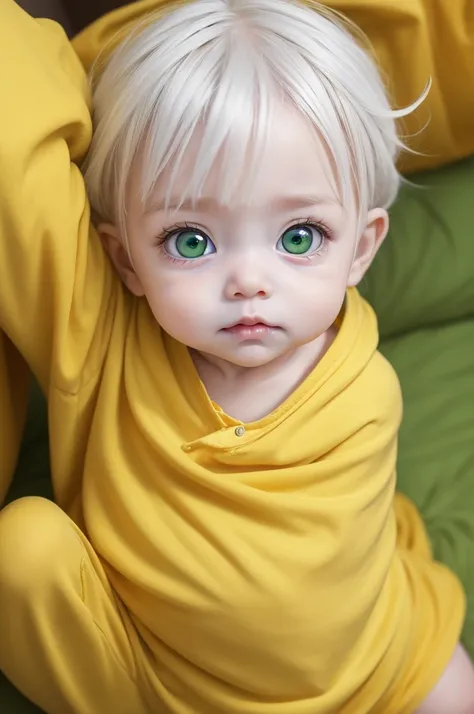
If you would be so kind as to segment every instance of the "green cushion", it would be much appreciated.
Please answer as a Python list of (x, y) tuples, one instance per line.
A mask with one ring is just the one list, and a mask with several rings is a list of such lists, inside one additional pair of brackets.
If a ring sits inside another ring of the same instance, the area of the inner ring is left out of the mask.
[(398, 473), (398, 488), (412, 498), (419, 508), (426, 522), (436, 557), (450, 566), (462, 579), (468, 593), (468, 614), (462, 639), (474, 657), (474, 372), (474, 319), (450, 323), (444, 326), (421, 329), (384, 342), (381, 349), (400, 375), (404, 398), (404, 419), (400, 433)]
[[(48, 442), (47, 415), (46, 403), (37, 385), (33, 382), (31, 387), (29, 409), (22, 447), (14, 480), (6, 501), (10, 501), (25, 495), (39, 495), (52, 498), (52, 490), (49, 474), (50, 470)], [(0, 671), (0, 713), (5, 714), (41, 714), (41, 710), (24, 698), (6, 678)]]
[(46, 402), (36, 382), (32, 381), (27, 420), (15, 476), (7, 498), (7, 502), (26, 495), (37, 495), (52, 498), (52, 491), (50, 477), (49, 451)]
[(361, 286), (361, 292), (366, 295), (377, 312), (381, 337), (388, 337), (414, 329), (447, 322), (474, 315), (474, 233), (473, 229), (474, 179), (474, 157), (450, 167), (413, 178), (416, 187), (404, 186), (391, 212), (391, 231)]
[[(474, 196), (474, 158), (454, 166), (416, 177), (417, 187), (405, 186), (392, 210), (391, 231), (361, 289), (378, 313), (381, 335), (381, 349), (397, 370), (404, 394), (405, 416), (401, 429), (398, 473), (400, 489), (414, 500), (425, 518), (436, 557), (450, 565), (462, 577), (468, 596), (469, 608), (463, 638), (474, 657), (474, 233), (472, 228)], [(11, 497), (29, 493), (49, 495), (46, 410), (38, 389), (33, 388), (30, 417)], [(10, 714), (34, 714), (39, 711), (16, 693), (12, 686), (0, 677), (0, 710)]]
[(436, 557), (445, 562), (461, 577), (468, 595), (468, 614), (463, 635), (464, 641), (474, 658), (474, 233), (474, 157), (459, 164), (415, 178), (417, 187), (405, 186), (392, 210), (391, 231), (362, 287), (362, 291), (377, 311), (381, 334), (381, 350), (392, 363), (400, 377), (404, 398), (404, 419), (400, 434), (398, 473), (398, 487), (418, 505), (427, 524)]

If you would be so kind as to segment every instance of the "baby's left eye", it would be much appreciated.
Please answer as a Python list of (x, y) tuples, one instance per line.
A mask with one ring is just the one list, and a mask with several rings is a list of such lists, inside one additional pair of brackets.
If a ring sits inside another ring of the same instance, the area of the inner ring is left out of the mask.
[(321, 247), (324, 241), (325, 237), (323, 230), (315, 226), (303, 224), (293, 226), (285, 231), (279, 239), (277, 245), (277, 249), (283, 252), (293, 255), (302, 255), (316, 251)]
[(215, 247), (211, 239), (203, 232), (193, 229), (185, 229), (174, 232), (167, 240), (165, 246), (166, 250), (172, 257), (189, 260), (196, 259), (215, 252)]

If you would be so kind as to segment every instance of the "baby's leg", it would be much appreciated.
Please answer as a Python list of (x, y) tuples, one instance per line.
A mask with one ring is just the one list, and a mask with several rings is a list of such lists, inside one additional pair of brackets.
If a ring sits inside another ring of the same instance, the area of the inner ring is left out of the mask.
[(451, 660), (439, 681), (415, 714), (474, 714), (474, 667), (463, 647), (458, 645)]
[(135, 655), (138, 648), (137, 639), (126, 612), (112, 590), (100, 561), (86, 538), (64, 512), (51, 502), (38, 498), (24, 498), (13, 503), (0, 513), (0, 667), (17, 688), (49, 714), (144, 714), (147, 710), (142, 701), (136, 681)]

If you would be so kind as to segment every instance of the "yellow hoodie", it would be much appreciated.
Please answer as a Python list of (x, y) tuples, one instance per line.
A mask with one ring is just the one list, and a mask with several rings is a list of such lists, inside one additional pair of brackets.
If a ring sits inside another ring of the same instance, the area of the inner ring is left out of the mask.
[(84, 155), (92, 135), (84, 73), (66, 38), (52, 23), (32, 21), (10, 0), (0, 4), (0, 64), (2, 99), (0, 118), (0, 324), (28, 361), (48, 395), (54, 487), (57, 503), (83, 528), (103, 562), (113, 587), (129, 609), (151, 656), (140, 663), (159, 701), (164, 699), (175, 714), (410, 714), (438, 680), (452, 653), (465, 616), (461, 585), (447, 569), (431, 560), (423, 528), (416, 511), (401, 498), (394, 509), (396, 445), (401, 412), (399, 385), (393, 371), (378, 353), (375, 314), (354, 289), (348, 293), (338, 336), (330, 350), (302, 385), (272, 414), (245, 427), (216, 408), (208, 397), (185, 347), (160, 331), (145, 301), (128, 295), (111, 268), (91, 223), (82, 177), (76, 164)]

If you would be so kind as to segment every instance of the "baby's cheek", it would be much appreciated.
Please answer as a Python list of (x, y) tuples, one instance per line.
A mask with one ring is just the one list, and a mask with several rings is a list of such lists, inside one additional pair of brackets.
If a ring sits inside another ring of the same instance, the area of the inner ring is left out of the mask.
[[(319, 280), (316, 278), (312, 285), (305, 284), (304, 294), (300, 294), (300, 300), (298, 300), (298, 306), (295, 310), (295, 319), (300, 325), (300, 329), (310, 337), (315, 337), (321, 334), (330, 328), (334, 323), (340, 312), (344, 302), (346, 290), (344, 283), (336, 280)], [(303, 310), (300, 309), (301, 304), (305, 306)]]
[(198, 330), (202, 309), (201, 301), (196, 291), (187, 286), (185, 281), (164, 280), (154, 286), (147, 296), (151, 309), (157, 321), (163, 329), (176, 339), (182, 342), (187, 342), (187, 335), (193, 334)]

